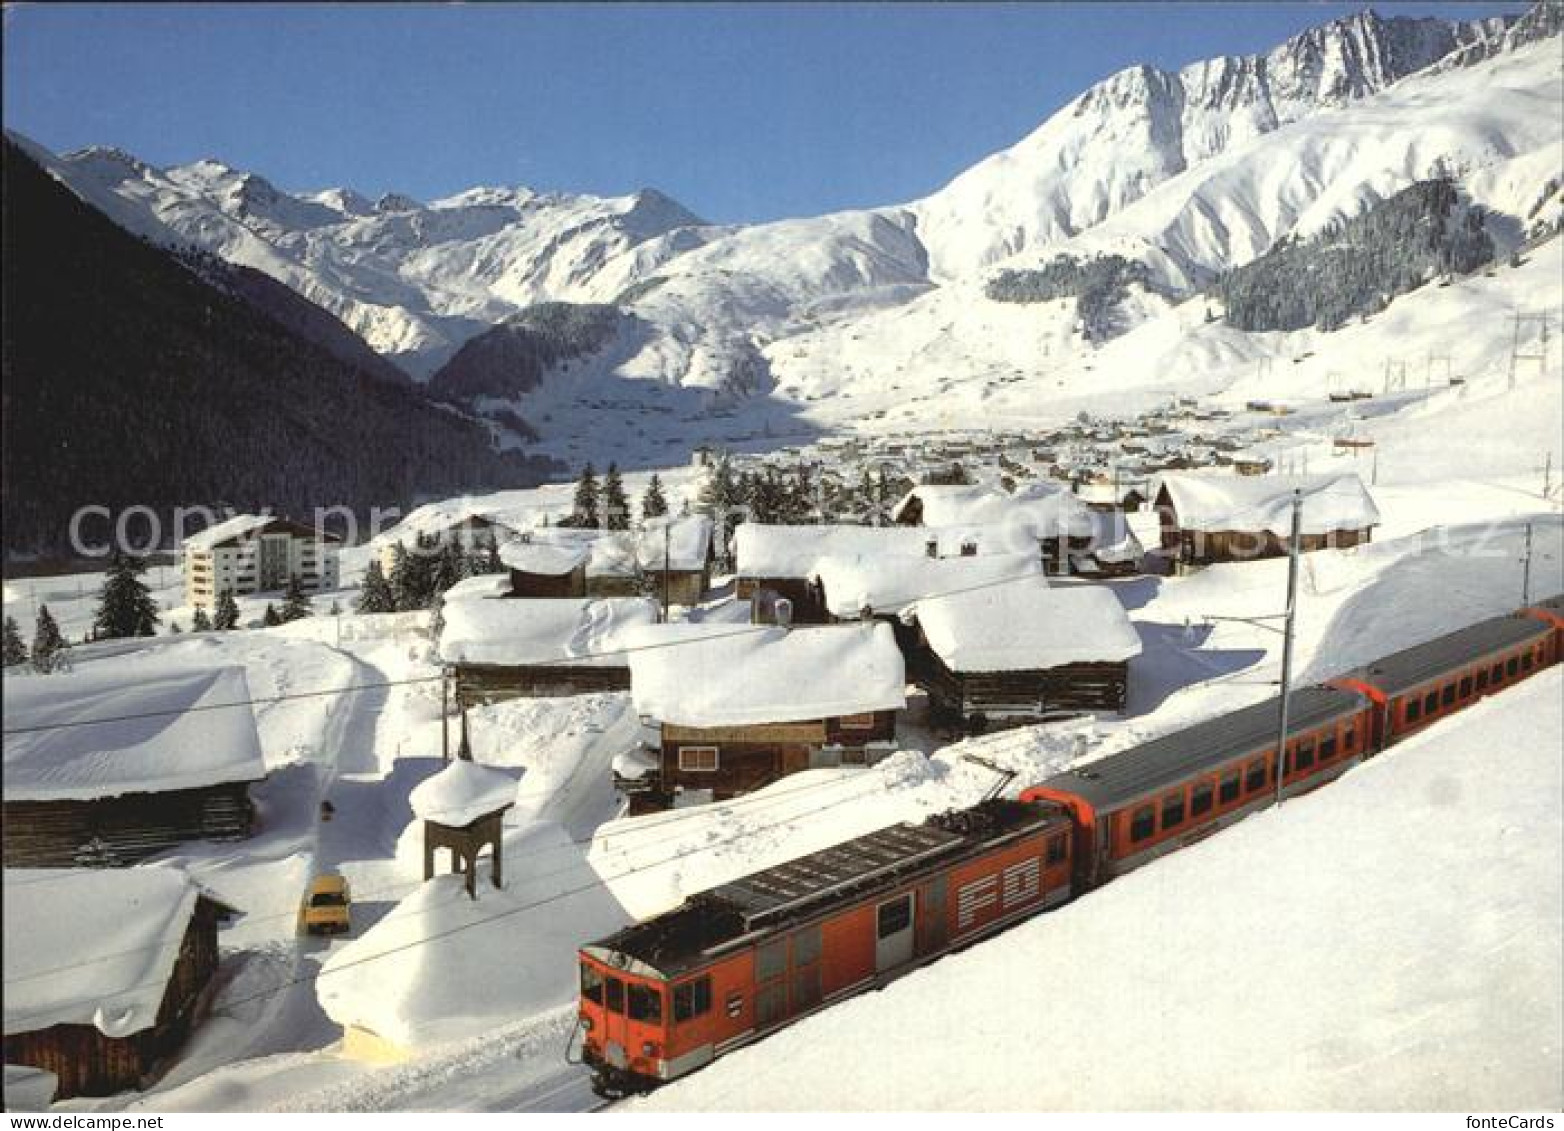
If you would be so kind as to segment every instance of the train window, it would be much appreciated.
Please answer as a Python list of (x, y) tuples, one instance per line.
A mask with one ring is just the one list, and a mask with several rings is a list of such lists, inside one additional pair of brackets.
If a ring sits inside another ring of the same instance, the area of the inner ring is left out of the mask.
[(1241, 773), (1237, 770), (1231, 770), (1224, 773), (1221, 779), (1218, 796), (1221, 804), (1227, 804), (1235, 800), (1239, 795), (1240, 791)]
[(582, 963), (580, 970), (581, 992), (583, 997), (600, 1005), (603, 1003), (603, 992), (604, 980), (602, 975), (594, 968)]
[(1296, 746), (1294, 753), (1294, 765), (1297, 770), (1306, 770), (1312, 768), (1315, 761), (1315, 750), (1314, 739), (1301, 740)]
[(822, 943), (822, 934), (819, 924), (796, 932), (792, 937), (792, 965), (796, 968), (817, 962), (820, 958)]
[(675, 1022), (684, 1022), (703, 1015), (709, 1011), (711, 1004), (711, 980), (709, 975), (705, 975), (695, 980), (675, 987), (673, 993), (673, 1017)]
[(1207, 812), (1212, 808), (1214, 792), (1212, 784), (1207, 780), (1194, 785), (1191, 795), (1190, 811), (1192, 816), (1197, 817)]
[(1463, 698), (1470, 696), (1473, 689), (1473, 679), (1470, 675), (1461, 679), (1459, 686), (1459, 695)]
[(1133, 813), (1130, 831), (1132, 841), (1137, 842), (1147, 839), (1153, 835), (1155, 828), (1155, 809), (1150, 805), (1137, 808)]
[(1318, 746), (1318, 760), (1322, 764), (1335, 757), (1337, 746), (1337, 738), (1335, 734), (1331, 734), (1321, 739)]
[(1421, 717), (1422, 711), (1422, 704), (1421, 700), (1414, 699), (1407, 701), (1405, 712), (1405, 717), (1408, 722), (1412, 722), (1417, 720)]
[(1425, 714), (1432, 715), (1438, 710), (1438, 692), (1430, 692), (1423, 698), (1423, 710)]
[(1489, 680), (1489, 671), (1485, 669), (1477, 674), (1476, 681), (1476, 688), (1479, 692), (1483, 690), (1488, 686)]
[(628, 987), (628, 1015), (630, 1019), (642, 1022), (660, 1023), (662, 1011), (662, 994), (656, 987), (631, 982)]
[(911, 924), (912, 910), (912, 901), (909, 895), (881, 905), (878, 910), (878, 922), (877, 926), (878, 938), (886, 939), (904, 930)]
[(1512, 657), (1505, 663), (1506, 676), (1513, 677), (1518, 673), (1518, 658)]
[(622, 1014), (624, 1010), (624, 983), (619, 979), (611, 976), (606, 979), (606, 1008), (613, 1012)]
[(1066, 846), (1064, 834), (1059, 834), (1049, 839), (1047, 843), (1045, 863), (1050, 865), (1060, 863), (1066, 859)]
[(1498, 684), (1503, 680), (1504, 676), (1502, 664), (1494, 664), (1490, 671), (1492, 684)]
[(1165, 796), (1162, 801), (1161, 826), (1164, 830), (1177, 826), (1183, 822), (1185, 815), (1185, 797), (1183, 792)]
[(1533, 656), (1531, 652), (1526, 652), (1521, 658), (1521, 666), (1523, 670), (1530, 671), (1533, 666)]
[(1456, 684), (1451, 684), (1443, 687), (1440, 697), (1441, 706), (1449, 706), (1455, 702), (1457, 689)]
[(1355, 727), (1349, 727), (1345, 732), (1343, 736), (1343, 748), (1344, 752), (1350, 752), (1355, 749), (1357, 742), (1357, 732)]
[(1254, 792), (1265, 787), (1267, 773), (1267, 761), (1256, 761), (1249, 764), (1246, 772), (1245, 787), (1247, 792)]

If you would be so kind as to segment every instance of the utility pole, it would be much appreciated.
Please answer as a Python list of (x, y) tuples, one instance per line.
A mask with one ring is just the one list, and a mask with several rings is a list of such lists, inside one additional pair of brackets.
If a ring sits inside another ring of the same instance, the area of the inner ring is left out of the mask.
[(664, 566), (662, 582), (662, 622), (667, 623), (669, 616), (669, 579), (671, 554), (670, 549), (670, 537), (671, 523), (664, 515)]
[(1533, 525), (1529, 521), (1525, 527), (1525, 537), (1522, 563), (1523, 567), (1522, 590), (1522, 607), (1530, 606), (1529, 591), (1529, 584), (1532, 554), (1532, 545)]
[(441, 688), (442, 706), (441, 714), (442, 734), (442, 759), (447, 763), (450, 759), (449, 722), (449, 708), (450, 674), (448, 668), (442, 668)]
[(1542, 493), (1544, 500), (1551, 498), (1551, 460), (1552, 454), (1550, 450), (1546, 455)]
[(1378, 448), (1376, 443), (1373, 450), (1373, 456), (1371, 472), (1371, 485), (1377, 485)]
[(1281, 677), (1280, 713), (1276, 761), (1276, 805), (1282, 803), (1287, 763), (1287, 742), (1289, 727), (1290, 681), (1296, 600), (1297, 581), (1301, 541), (1301, 515), (1302, 499), (1301, 490), (1294, 490), (1292, 503), (1289, 562)]

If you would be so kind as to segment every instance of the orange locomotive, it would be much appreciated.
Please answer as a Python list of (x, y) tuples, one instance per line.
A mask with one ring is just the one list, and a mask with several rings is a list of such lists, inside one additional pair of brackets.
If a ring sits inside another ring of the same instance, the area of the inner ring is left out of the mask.
[(677, 909), (580, 949), (583, 1058), (595, 1069), (594, 1085), (601, 1094), (617, 1095), (678, 1078), (736, 1047), (850, 994), (882, 984), (922, 963), (1070, 898), (1070, 823), (1056, 806), (991, 800), (970, 809), (886, 828), (699, 894)]
[[(582, 1051), (600, 1094), (617, 1095), (653, 1087), (696, 1070), (723, 1053), (853, 993), (868, 989), (1201, 838), (1272, 802), (1276, 796), (1278, 696), (1073, 769), (1023, 791), (1018, 801), (987, 800), (971, 808), (887, 828), (693, 896), (678, 908), (580, 949)], [(1489, 619), (1371, 663), (1340, 678), (1293, 692), (1283, 769), (1286, 795), (1315, 789), (1401, 737), (1564, 659), (1564, 598), (1555, 597), (1511, 615)]]

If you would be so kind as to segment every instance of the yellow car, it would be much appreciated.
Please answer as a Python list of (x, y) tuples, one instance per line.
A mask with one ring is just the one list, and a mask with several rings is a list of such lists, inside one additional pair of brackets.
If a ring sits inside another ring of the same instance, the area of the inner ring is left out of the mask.
[(347, 880), (338, 873), (318, 875), (312, 882), (299, 911), (299, 933), (304, 934), (342, 934), (351, 930), (350, 908), (350, 889)]

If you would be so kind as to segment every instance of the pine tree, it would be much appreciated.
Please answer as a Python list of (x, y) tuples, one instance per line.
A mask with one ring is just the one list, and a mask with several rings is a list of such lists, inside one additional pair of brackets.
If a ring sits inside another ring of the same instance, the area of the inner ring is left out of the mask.
[(599, 527), (610, 530), (628, 530), (630, 523), (630, 510), (620, 474), (616, 463), (611, 462), (605, 476), (603, 495), (604, 514)]
[(436, 601), (449, 589), (467, 576), (466, 559), (458, 542), (454, 538), (444, 544), (431, 561), (429, 592), (426, 604), (430, 604)]
[(169, 635), (175, 635), (182, 634), (183, 631), (177, 621), (171, 621), (169, 627)]
[(28, 649), (20, 634), (18, 625), (13, 617), (5, 616), (3, 626), (3, 667), (10, 668), (28, 661)]
[(374, 557), (367, 566), (356, 608), (358, 613), (380, 613), (395, 612), (396, 602), (392, 588), (383, 571), (379, 559)]
[(492, 533), (488, 540), (485, 555), (485, 567), (484, 572), (488, 574), (499, 574), (505, 572), (505, 568), (500, 556), (499, 544), (497, 539)]
[(235, 630), (239, 625), (240, 613), (235, 599), (231, 591), (225, 589), (217, 596), (212, 623), (214, 630), (224, 631)]
[(572, 513), (561, 525), (582, 528), (599, 528), (599, 490), (593, 465), (589, 462), (585, 467), (576, 488)]
[(641, 509), (643, 522), (650, 519), (667, 515), (668, 511), (667, 501), (665, 497), (659, 475), (654, 473), (642, 498)]
[(141, 576), (146, 570), (145, 560), (116, 550), (110, 560), (93, 626), (94, 639), (109, 639), (154, 635), (160, 619), (156, 604)]
[(268, 602), (265, 607), (263, 618), (263, 625), (267, 627), (274, 627), (279, 625), (283, 622), (277, 611), (272, 604)]
[(714, 554), (720, 568), (727, 569), (731, 560), (730, 540), (733, 528), (743, 519), (744, 483), (735, 474), (730, 457), (726, 452), (720, 452), (708, 466), (707, 475), (698, 495), (697, 509), (714, 519)]
[(45, 605), (39, 605), (37, 614), (31, 658), (34, 669), (40, 673), (46, 674), (68, 666), (64, 653), (67, 646), (56, 622)]
[(301, 580), (297, 574), (291, 574), (284, 595), (284, 599), (281, 608), (277, 614), (280, 623), (285, 623), (310, 617), (313, 611), (310, 599), (304, 591)]
[(197, 606), (192, 619), (192, 632), (199, 632), (210, 631), (213, 627), (213, 623), (203, 606)]

